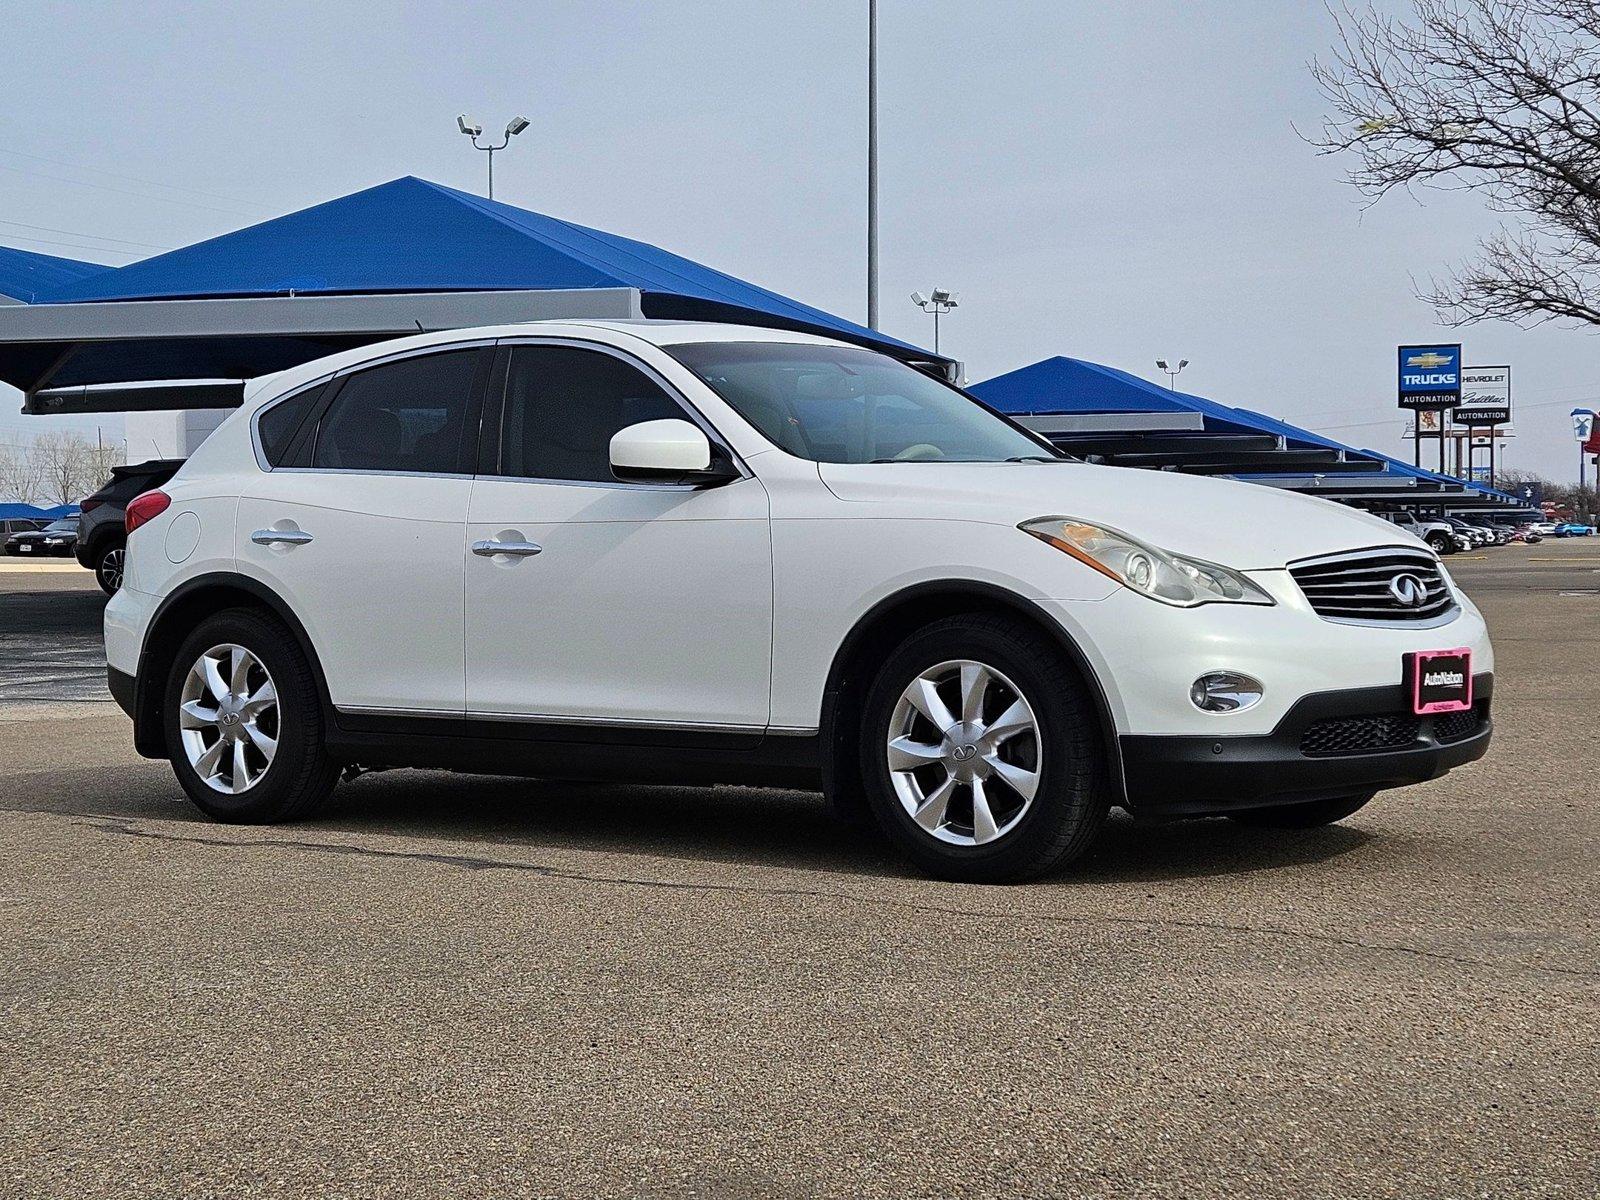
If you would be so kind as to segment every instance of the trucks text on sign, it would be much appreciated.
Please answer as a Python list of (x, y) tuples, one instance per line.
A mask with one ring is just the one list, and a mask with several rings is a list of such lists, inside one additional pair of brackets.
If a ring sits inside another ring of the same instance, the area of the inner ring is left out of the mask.
[(1398, 356), (1398, 386), (1399, 406), (1405, 408), (1438, 408), (1455, 407), (1461, 401), (1461, 348), (1459, 344), (1448, 345), (1400, 346)]

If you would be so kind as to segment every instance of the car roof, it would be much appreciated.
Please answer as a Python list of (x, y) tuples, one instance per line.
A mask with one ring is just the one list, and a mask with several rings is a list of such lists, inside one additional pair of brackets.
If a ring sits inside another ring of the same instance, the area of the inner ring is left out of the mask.
[(873, 351), (849, 342), (806, 333), (759, 326), (709, 322), (639, 319), (549, 320), (433, 331), (372, 343), (255, 379), (247, 391), (246, 408), (256, 399), (273, 396), (366, 361), (429, 346), (527, 336), (580, 338), (593, 333), (620, 335), (660, 347), (697, 342), (769, 342), (836, 346)]

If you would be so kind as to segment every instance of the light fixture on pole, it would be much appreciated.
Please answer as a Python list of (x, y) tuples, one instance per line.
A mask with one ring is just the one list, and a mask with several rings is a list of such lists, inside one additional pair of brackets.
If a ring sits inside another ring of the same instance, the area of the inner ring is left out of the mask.
[(481, 124), (468, 118), (464, 113), (457, 117), (458, 131), (471, 139), (474, 148), (486, 152), (488, 159), (488, 198), (493, 199), (493, 154), (508, 147), (510, 139), (524, 131), (531, 124), (526, 117), (520, 115), (513, 118), (505, 128), (502, 142), (497, 145), (480, 145), (478, 140), (483, 131)]
[(914, 303), (925, 312), (931, 313), (934, 319), (934, 353), (939, 353), (940, 337), (940, 317), (947, 314), (960, 305), (954, 293), (942, 288), (934, 288), (929, 296), (925, 297), (919, 292), (914, 292), (911, 297)]
[(1168, 375), (1169, 383), (1169, 390), (1175, 391), (1175, 380), (1177, 376), (1190, 362), (1186, 359), (1181, 359), (1175, 368), (1169, 367), (1168, 360), (1156, 360), (1156, 367)]

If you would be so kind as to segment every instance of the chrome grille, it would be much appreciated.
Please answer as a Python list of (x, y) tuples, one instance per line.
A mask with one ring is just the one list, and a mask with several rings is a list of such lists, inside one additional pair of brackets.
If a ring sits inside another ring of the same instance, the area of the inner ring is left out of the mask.
[[(1400, 548), (1382, 548), (1303, 561), (1289, 566), (1290, 573), (1316, 612), (1325, 619), (1386, 622), (1427, 620), (1448, 613), (1456, 604), (1436, 559), (1424, 552)], [(1405, 602), (1414, 595), (1415, 602)]]

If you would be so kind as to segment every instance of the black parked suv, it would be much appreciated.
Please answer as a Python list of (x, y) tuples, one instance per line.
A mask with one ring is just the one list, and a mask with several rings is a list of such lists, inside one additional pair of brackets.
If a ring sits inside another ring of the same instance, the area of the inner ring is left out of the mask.
[(112, 477), (102, 487), (81, 502), (82, 521), (75, 550), (77, 561), (94, 572), (98, 583), (107, 594), (115, 593), (121, 585), (126, 534), (124, 522), (126, 504), (137, 495), (161, 486), (173, 477), (184, 460), (151, 460), (141, 463), (112, 467)]

